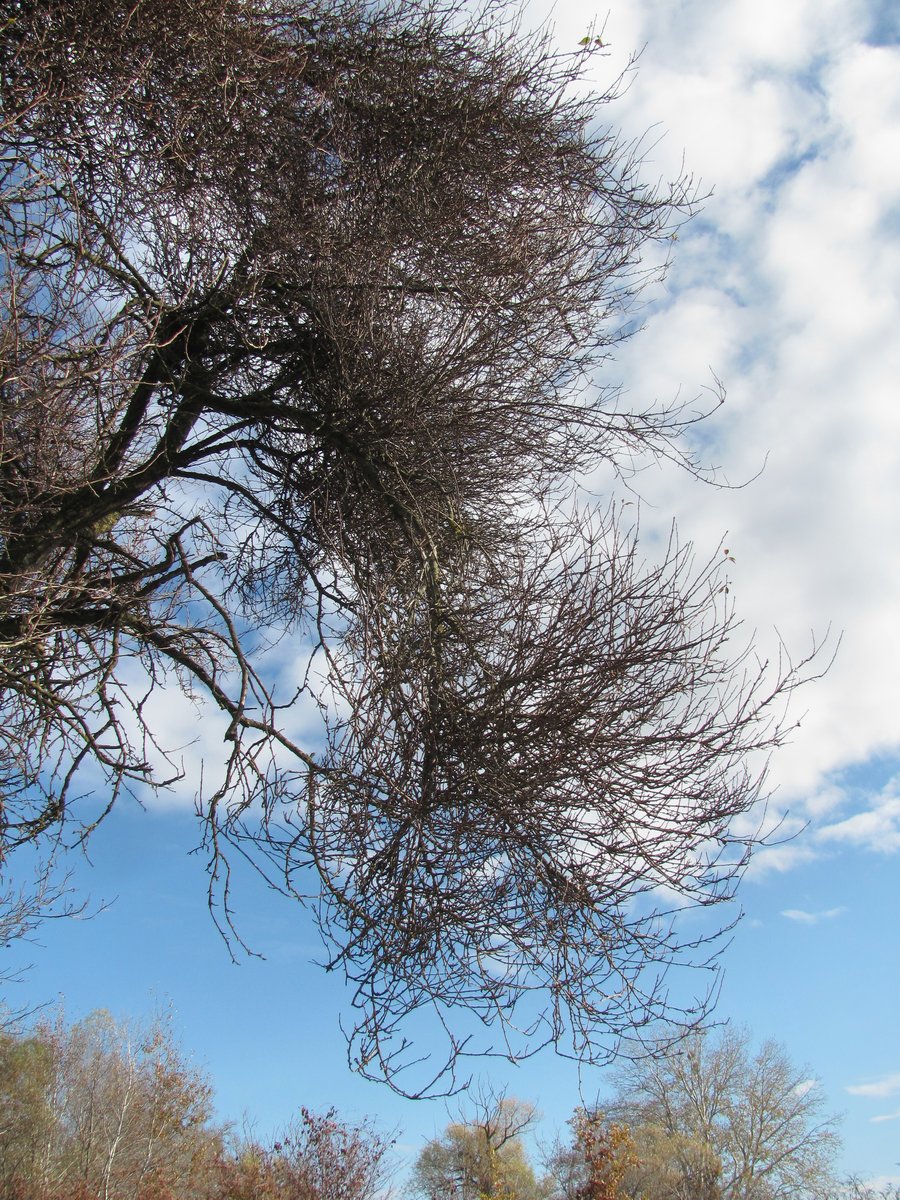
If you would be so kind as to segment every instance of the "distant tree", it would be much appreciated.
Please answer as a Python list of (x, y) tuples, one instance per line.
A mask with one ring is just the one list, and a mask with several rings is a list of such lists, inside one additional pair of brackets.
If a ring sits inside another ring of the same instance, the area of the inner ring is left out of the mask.
[(185, 1062), (164, 1021), (140, 1030), (122, 1025), (102, 1011), (68, 1028), (61, 1018), (40, 1025), (32, 1035), (0, 1038), (0, 1096), (4, 1122), (0, 1138), (0, 1180), (4, 1181), (3, 1195), (20, 1200), (170, 1200), (202, 1200), (222, 1137), (211, 1123), (210, 1090), (202, 1076)]
[(602, 1113), (578, 1109), (569, 1123), (572, 1131), (571, 1142), (567, 1145), (557, 1143), (548, 1157), (547, 1165), (552, 1181), (550, 1200), (625, 1200), (624, 1180), (629, 1172), (634, 1173), (638, 1163), (633, 1140), (627, 1128), (622, 1125), (607, 1121)]
[(534, 1125), (538, 1115), (532, 1106), (515, 1098), (484, 1092), (474, 1096), (475, 1111), (463, 1121), (449, 1124), (442, 1138), (429, 1141), (416, 1158), (410, 1186), (411, 1193), (425, 1200), (543, 1200), (547, 1193), (547, 1185), (536, 1178), (520, 1136)]
[(628, 1124), (639, 1162), (625, 1177), (629, 1196), (649, 1200), (817, 1200), (836, 1182), (831, 1166), (840, 1144), (835, 1119), (825, 1114), (823, 1089), (807, 1070), (793, 1066), (781, 1045), (768, 1040), (754, 1054), (746, 1032), (726, 1030), (718, 1034), (697, 1033), (678, 1046), (660, 1050), (659, 1054), (620, 1067), (617, 1102), (609, 1107), (616, 1120)]
[(393, 1143), (367, 1122), (354, 1124), (341, 1121), (334, 1110), (319, 1115), (302, 1108), (299, 1117), (268, 1145), (248, 1137), (234, 1141), (227, 1130), (212, 1122), (212, 1092), (204, 1077), (185, 1060), (162, 1017), (145, 1026), (126, 1025), (101, 1010), (69, 1027), (60, 1015), (42, 1023), (29, 1035), (0, 1034), (0, 1196), (5, 1200), (387, 1200), (391, 1166), (387, 1155)]
[(625, 1194), (636, 1200), (725, 1200), (722, 1185), (722, 1165), (715, 1142), (705, 1135), (670, 1131), (666, 1127), (651, 1123), (637, 1128), (631, 1134), (639, 1155), (635, 1168), (627, 1173), (624, 1182)]
[(267, 1147), (251, 1139), (240, 1143), (222, 1158), (213, 1200), (386, 1200), (390, 1168), (387, 1155), (392, 1143), (368, 1123), (348, 1124), (339, 1120), (334, 1109), (318, 1115), (303, 1107), (298, 1118)]
[(46, 1144), (53, 1116), (49, 1103), (54, 1067), (51, 1048), (40, 1038), (15, 1036), (0, 1033), (0, 1195), (13, 1198), (25, 1181), (40, 1179), (42, 1171), (42, 1153)]
[(822, 1200), (900, 1200), (900, 1182), (881, 1182), (867, 1183), (858, 1177), (854, 1176), (840, 1182), (834, 1189), (823, 1196)]
[(664, 910), (634, 900), (662, 889), (682, 906), (727, 900), (755, 838), (732, 831), (761, 795), (760, 756), (783, 738), (781, 702), (803, 673), (789, 664), (771, 672), (735, 650), (725, 582), (673, 537), (659, 564), (645, 564), (619, 510), (579, 511), (570, 496), (578, 472), (656, 455), (684, 459), (677, 438), (696, 413), (652, 408), (629, 412), (597, 371), (630, 326), (629, 304), (691, 202), (690, 186), (645, 187), (633, 152), (604, 127), (606, 101), (575, 86), (586, 55), (554, 53), (547, 36), (522, 37), (505, 8), (450, 0), (142, 0), (21, 0), (5, 10), (0, 57), (0, 861), (21, 845), (86, 837), (123, 791), (171, 784), (183, 770), (152, 716), (159, 692), (177, 688), (223, 718), (222, 776), (200, 791), (215, 913), (230, 926), (228, 850), (237, 844), (279, 889), (310, 902), (337, 966), (353, 987), (352, 1063), (407, 1090), (450, 1087), (461, 1036), (449, 1018), (447, 1056), (407, 1083), (406, 1017), (427, 1006), (508, 1026), (528, 1012), (521, 1054), (551, 1040), (601, 1062), (618, 1035), (669, 1011), (660, 978), (672, 963), (696, 961)]

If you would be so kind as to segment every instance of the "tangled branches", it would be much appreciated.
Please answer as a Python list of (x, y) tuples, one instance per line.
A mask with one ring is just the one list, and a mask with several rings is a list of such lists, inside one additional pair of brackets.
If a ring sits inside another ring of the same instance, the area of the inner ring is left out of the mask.
[[(496, 6), (479, 16), (429, 0), (380, 5), (204, 0), (131, 4), (23, 0), (12, 7), (0, 56), (4, 147), (0, 173), (2, 305), (0, 413), (0, 741), (3, 853), (72, 831), (84, 835), (119, 792), (168, 786), (148, 699), (174, 686), (219, 709), (227, 721), (222, 782), (199, 800), (217, 881), (235, 845), (289, 892), (312, 901), (333, 956), (355, 986), (354, 1063), (405, 1088), (405, 1017), (434, 1006), (450, 1030), (449, 1069), (462, 1046), (451, 1025), (459, 1006), (505, 1028), (523, 1011), (531, 1045), (550, 1040), (597, 1059), (614, 1035), (667, 1010), (657, 971), (689, 954), (668, 922), (635, 898), (665, 888), (683, 903), (711, 904), (730, 895), (747, 850), (730, 828), (761, 794), (747, 757), (780, 741), (779, 703), (800, 678), (792, 666), (773, 680), (725, 651), (732, 624), (712, 568), (699, 569), (674, 538), (662, 565), (644, 565), (618, 517), (574, 513), (562, 498), (577, 470), (651, 453), (678, 457), (683, 411), (627, 412), (593, 374), (622, 335), (624, 312), (644, 280), (642, 249), (667, 237), (692, 204), (687, 184), (653, 190), (639, 182), (634, 153), (596, 123), (607, 97), (573, 93), (580, 62), (516, 32)], [(297, 634), (310, 652), (293, 696), (319, 705), (322, 734), (296, 739), (259, 651), (259, 632)]]

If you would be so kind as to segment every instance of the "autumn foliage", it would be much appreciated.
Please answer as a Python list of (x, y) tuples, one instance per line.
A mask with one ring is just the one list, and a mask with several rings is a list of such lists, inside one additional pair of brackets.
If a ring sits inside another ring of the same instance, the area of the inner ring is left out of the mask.
[(607, 1123), (600, 1112), (592, 1113), (582, 1109), (577, 1112), (571, 1123), (575, 1143), (583, 1157), (586, 1169), (586, 1177), (570, 1200), (621, 1200), (625, 1195), (622, 1185), (629, 1169), (637, 1165), (637, 1157), (632, 1137), (625, 1126), (614, 1123)]
[(303, 1107), (297, 1120), (269, 1144), (233, 1136), (229, 1128), (213, 1122), (210, 1084), (180, 1051), (164, 1018), (141, 1027), (118, 1022), (108, 1012), (97, 1012), (69, 1027), (61, 1017), (41, 1023), (28, 1035), (0, 1034), (0, 1195), (5, 1200), (375, 1200), (386, 1177), (385, 1155), (392, 1144), (368, 1124), (341, 1123), (333, 1110), (319, 1115)]

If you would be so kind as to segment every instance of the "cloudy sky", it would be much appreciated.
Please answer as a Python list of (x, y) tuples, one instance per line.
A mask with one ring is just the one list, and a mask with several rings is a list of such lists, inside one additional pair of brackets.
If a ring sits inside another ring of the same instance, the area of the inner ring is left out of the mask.
[[(796, 699), (796, 736), (772, 763), (773, 805), (791, 839), (758, 855), (740, 891), (745, 916), (724, 956), (726, 972), (717, 1015), (784, 1042), (790, 1055), (824, 1080), (831, 1109), (845, 1113), (845, 1168), (869, 1177), (900, 1176), (900, 922), (900, 47), (900, 9), (890, 0), (617, 0), (607, 17), (579, 4), (560, 3), (552, 17), (560, 44), (574, 47), (596, 19), (611, 52), (591, 58), (590, 71), (604, 86), (641, 50), (624, 96), (606, 113), (631, 138), (642, 137), (649, 178), (690, 171), (711, 196), (694, 222), (680, 233), (668, 279), (647, 297), (643, 331), (623, 349), (614, 368), (634, 402), (701, 396), (717, 376), (728, 397), (703, 429), (701, 455), (732, 488), (709, 488), (668, 467), (647, 469), (636, 482), (645, 530), (667, 527), (673, 517), (704, 559), (728, 545), (730, 585), (739, 613), (763, 655), (776, 656), (782, 643), (796, 657), (828, 633), (837, 653), (830, 671)], [(203, 861), (187, 854), (196, 837), (188, 814), (173, 808), (148, 815), (123, 809), (98, 836), (76, 876), (97, 901), (119, 899), (92, 920), (47, 927), (17, 1000), (62, 995), (73, 1018), (98, 1005), (136, 1014), (170, 998), (183, 1042), (211, 1072), (225, 1116), (256, 1113), (261, 1130), (273, 1127), (301, 1103), (375, 1115), (401, 1130), (409, 1154), (448, 1120), (441, 1104), (403, 1104), (347, 1072), (335, 1019), (346, 999), (338, 983), (309, 966), (315, 939), (294, 910), (247, 884), (242, 932), (267, 958), (232, 966), (205, 913)], [(493, 1079), (543, 1107), (550, 1124), (562, 1122), (580, 1100), (575, 1070), (544, 1055), (525, 1068), (493, 1067)], [(604, 1077), (585, 1075), (579, 1083), (587, 1099), (603, 1089)]]

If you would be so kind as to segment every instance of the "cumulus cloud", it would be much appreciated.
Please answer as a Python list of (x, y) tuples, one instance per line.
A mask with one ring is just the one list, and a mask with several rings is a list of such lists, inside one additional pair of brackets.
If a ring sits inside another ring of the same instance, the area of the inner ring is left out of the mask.
[(862, 810), (844, 818), (821, 826), (816, 833), (817, 840), (826, 843), (841, 843), (858, 846), (877, 853), (893, 853), (900, 850), (900, 779), (895, 777), (876, 795), (868, 797)]
[(745, 879), (759, 880), (773, 874), (785, 874), (798, 866), (815, 858), (817, 852), (810, 844), (797, 842), (761, 849), (754, 854), (745, 873)]
[(775, 662), (784, 644), (795, 658), (830, 628), (843, 636), (833, 667), (790, 710), (801, 725), (771, 763), (778, 804), (811, 829), (798, 841), (759, 854), (750, 876), (791, 869), (809, 858), (849, 845), (881, 852), (900, 850), (900, 797), (890, 793), (867, 798), (834, 782), (844, 767), (900, 752), (900, 643), (895, 635), (900, 586), (895, 504), (900, 417), (895, 384), (900, 375), (900, 218), (900, 45), (875, 45), (876, 8), (862, 0), (697, 0), (675, 6), (664, 0), (632, 0), (613, 9), (604, 35), (620, 58), (597, 60), (597, 76), (604, 83), (630, 51), (646, 46), (628, 91), (611, 115), (636, 139), (648, 129), (649, 178), (677, 175), (684, 165), (716, 189), (699, 219), (682, 230), (666, 282), (655, 295), (641, 335), (622, 349), (617, 368), (632, 404), (700, 394), (714, 370), (729, 390), (725, 406), (699, 430), (701, 456), (722, 468), (723, 478), (749, 486), (715, 492), (666, 467), (641, 473), (642, 530), (666, 526), (673, 513), (701, 556), (714, 555), (724, 535), (738, 560), (728, 568), (731, 591), (749, 636), (755, 631), (761, 654)]
[(844, 1090), (852, 1095), (868, 1097), (884, 1098), (900, 1093), (900, 1073), (895, 1073), (871, 1082), (854, 1085), (847, 1085)]
[(814, 925), (826, 920), (834, 919), (847, 911), (846, 907), (841, 906), (817, 912), (811, 912), (801, 909), (790, 909), (782, 910), (781, 915), (790, 920), (804, 924)]

